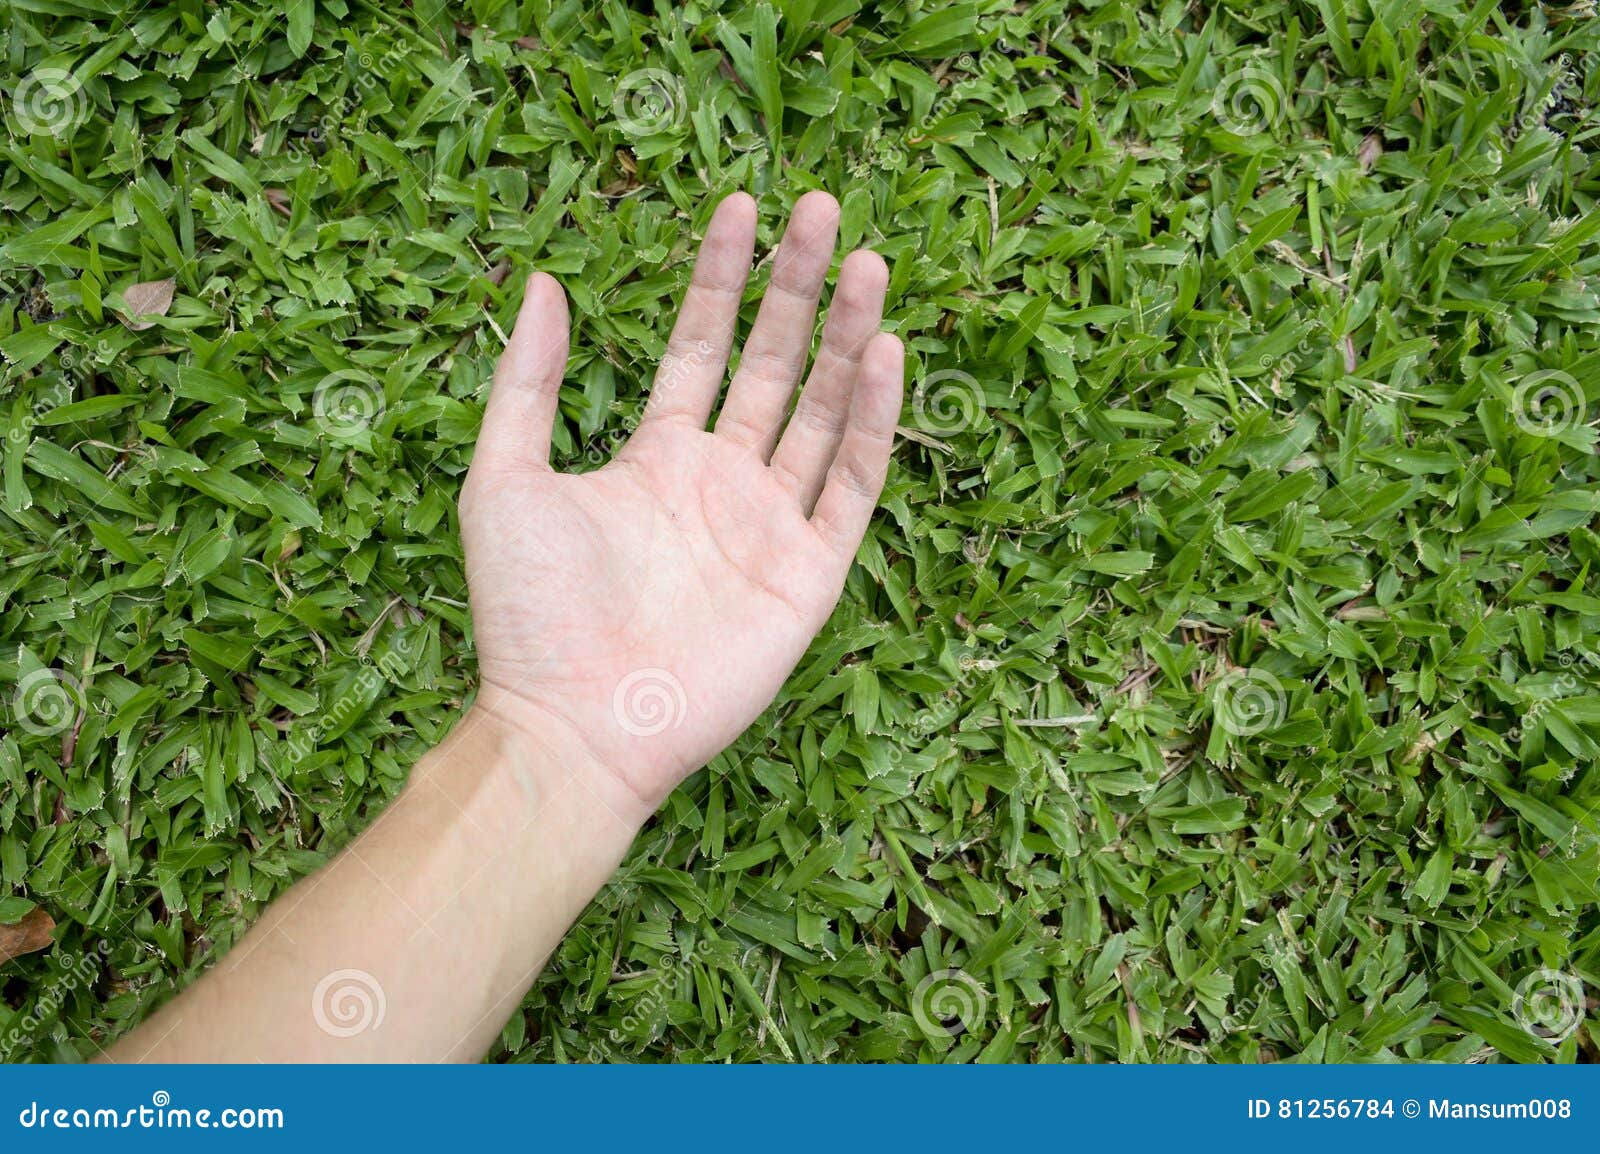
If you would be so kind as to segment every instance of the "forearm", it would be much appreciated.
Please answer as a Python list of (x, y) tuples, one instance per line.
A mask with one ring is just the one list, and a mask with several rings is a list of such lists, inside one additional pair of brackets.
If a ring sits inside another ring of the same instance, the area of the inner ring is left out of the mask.
[(478, 708), (462, 719), (448, 739), (419, 762), (405, 791), (366, 831), (322, 870), (299, 883), (274, 903), (250, 933), (205, 976), (111, 1050), (112, 1061), (471, 1061), (482, 1056), (563, 934), (621, 860), (644, 816), (639, 802), (566, 731)]

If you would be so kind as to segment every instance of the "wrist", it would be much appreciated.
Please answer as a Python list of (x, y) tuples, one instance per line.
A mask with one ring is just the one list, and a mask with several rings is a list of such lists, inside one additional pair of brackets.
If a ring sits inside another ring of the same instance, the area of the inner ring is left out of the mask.
[(554, 712), (488, 682), (481, 685), (476, 699), (451, 733), (447, 743), (460, 739), (480, 746), (477, 757), (486, 761), (497, 804), (517, 813), (542, 809), (556, 802), (607, 818), (606, 825), (624, 827), (630, 841), (656, 808), (634, 790), (616, 767), (608, 763), (580, 729)]

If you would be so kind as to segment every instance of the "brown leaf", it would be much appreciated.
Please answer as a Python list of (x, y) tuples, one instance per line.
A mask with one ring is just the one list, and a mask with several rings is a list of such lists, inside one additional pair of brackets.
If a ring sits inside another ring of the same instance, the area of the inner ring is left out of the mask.
[(128, 309), (128, 316), (123, 319), (128, 328), (138, 331), (153, 327), (154, 321), (137, 319), (143, 317), (166, 315), (173, 302), (175, 282), (171, 277), (162, 280), (136, 283), (125, 290), (122, 295)]
[[(487, 274), (487, 278), (491, 284), (497, 287), (504, 283), (512, 269), (513, 265), (509, 258), (503, 258), (493, 266)], [(484, 308), (488, 308), (492, 300), (491, 294), (486, 294), (481, 302)], [(464, 344), (459, 347), (465, 348)]]
[(44, 949), (52, 944), (55, 922), (44, 909), (35, 907), (14, 924), (0, 924), (0, 964), (22, 955)]
[(292, 211), (290, 197), (285, 190), (277, 188), (265, 188), (264, 195), (270, 206), (281, 215), (285, 217), (292, 217)]
[(1384, 153), (1382, 142), (1377, 133), (1366, 135), (1358, 148), (1357, 153), (1358, 162), (1363, 172), (1370, 172)]

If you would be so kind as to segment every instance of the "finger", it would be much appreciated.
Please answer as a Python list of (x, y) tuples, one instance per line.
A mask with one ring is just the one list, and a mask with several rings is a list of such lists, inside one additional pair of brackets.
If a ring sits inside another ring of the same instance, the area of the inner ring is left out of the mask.
[(851, 563), (874, 510), (883, 485), (902, 402), (904, 351), (899, 338), (886, 333), (875, 336), (865, 349), (851, 405), (848, 424), (810, 523), (846, 569)]
[(773, 468), (809, 516), (823, 486), (827, 469), (835, 456), (848, 421), (852, 394), (860, 368), (863, 351), (880, 327), (889, 271), (881, 257), (865, 249), (850, 254), (842, 264), (838, 285), (829, 306), (821, 347), (795, 408), (772, 457)]
[(548, 463), (552, 426), (568, 353), (569, 316), (564, 292), (553, 276), (535, 272), (528, 280), (514, 329), (495, 369), (493, 383), (475, 455), (492, 461)]
[(723, 200), (712, 216), (698, 255), (684, 302), (651, 388), (644, 416), (644, 420), (681, 420), (703, 430), (721, 388), (736, 328), (743, 291), (750, 271), (756, 231), (756, 203), (748, 194), (736, 193)]
[(799, 379), (809, 352), (818, 300), (831, 261), (839, 217), (839, 206), (827, 192), (813, 191), (798, 200), (774, 261), (772, 276), (716, 425), (716, 433), (759, 452), (765, 460), (774, 444), (791, 395)]

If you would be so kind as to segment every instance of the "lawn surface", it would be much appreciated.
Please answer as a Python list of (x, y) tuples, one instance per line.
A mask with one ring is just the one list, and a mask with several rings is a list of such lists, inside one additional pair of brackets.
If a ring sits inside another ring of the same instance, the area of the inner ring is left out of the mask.
[(369, 822), (471, 696), (475, 674), (454, 508), (493, 362), (532, 268), (554, 272), (571, 294), (576, 330), (554, 453), (562, 468), (594, 468), (635, 423), (711, 203), (736, 188), (758, 195), (767, 246), (799, 193), (820, 186), (842, 200), (842, 246), (871, 245), (891, 264), (889, 325), (908, 342), (911, 387), (883, 508), (833, 619), (762, 722), (671, 799), (506, 1027), (491, 1060), (1596, 1060), (1600, 977), (1600, 537), (1595, 415), (1600, 396), (1600, 24), (1590, 4), (1401, 3), (757, 4), (412, 3), (149, 4), (0, 0), (5, 36), (0, 182), (0, 552), (0, 946), (0, 1057), (89, 1057), (237, 940), (266, 904)]

